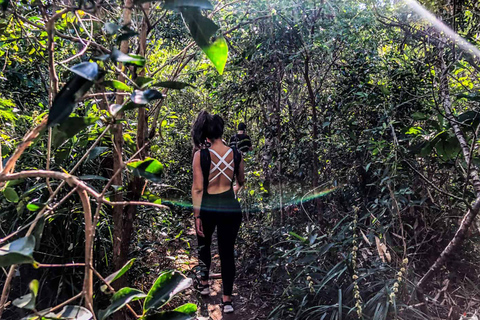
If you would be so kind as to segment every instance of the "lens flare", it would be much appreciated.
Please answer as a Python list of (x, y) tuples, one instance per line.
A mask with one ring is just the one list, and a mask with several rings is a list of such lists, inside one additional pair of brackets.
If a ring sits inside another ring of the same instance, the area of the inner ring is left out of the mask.
[[(331, 193), (338, 189), (344, 186), (337, 186), (316, 191), (318, 189), (313, 189), (300, 198), (298, 198), (293, 195), (284, 194), (283, 208), (290, 206), (302, 205), (306, 202), (319, 198), (326, 196)], [(260, 203), (255, 203), (252, 207), (248, 208), (248, 212), (252, 213), (275, 210), (281, 210), (278, 198), (272, 198), (273, 202), (275, 202), (275, 205), (269, 205), (268, 202), (263, 202), (262, 205), (267, 205), (268, 209), (263, 208), (259, 208)], [(163, 199), (162, 204), (169, 206), (174, 206), (188, 209), (192, 209), (193, 206), (191, 202), (186, 201), (182, 200), (168, 199)]]
[(438, 31), (443, 33), (452, 41), (461, 48), (467, 52), (479, 58), (480, 58), (480, 50), (462, 37), (442, 22), (430, 12), (415, 0), (404, 0), (412, 9), (415, 12), (433, 25)]

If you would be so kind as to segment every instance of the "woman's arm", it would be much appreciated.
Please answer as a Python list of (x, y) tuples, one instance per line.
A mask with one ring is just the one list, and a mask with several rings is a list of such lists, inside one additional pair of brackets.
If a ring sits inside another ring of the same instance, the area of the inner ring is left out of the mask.
[(200, 158), (200, 153), (198, 150), (194, 155), (193, 164), (192, 162), (193, 174), (192, 195), (193, 209), (195, 220), (196, 229), (199, 236), (204, 236), (202, 227), (201, 222), (199, 218), (200, 214), (200, 210), (203, 193), (203, 175), (201, 167)]
[(244, 164), (243, 157), (240, 161), (240, 162), (238, 170), (236, 177), (236, 184), (234, 187), (234, 191), (236, 196), (239, 191), (244, 185), (245, 181), (244, 168)]

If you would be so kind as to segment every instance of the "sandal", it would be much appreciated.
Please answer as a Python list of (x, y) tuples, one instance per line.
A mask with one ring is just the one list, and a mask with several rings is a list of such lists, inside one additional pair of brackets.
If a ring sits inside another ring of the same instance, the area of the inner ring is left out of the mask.
[(210, 293), (209, 286), (210, 285), (206, 284), (199, 283), (197, 289), (200, 293), (202, 295), (209, 295)]
[(232, 306), (232, 301), (222, 301), (221, 307), (222, 306), (224, 314), (225, 313), (233, 313), (234, 311), (233, 304)]

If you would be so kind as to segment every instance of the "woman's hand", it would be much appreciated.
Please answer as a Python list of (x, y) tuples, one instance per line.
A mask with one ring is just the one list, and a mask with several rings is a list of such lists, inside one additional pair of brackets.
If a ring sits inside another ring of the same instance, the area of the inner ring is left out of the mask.
[(238, 184), (235, 184), (233, 188), (234, 194), (235, 194), (235, 198), (239, 197), (238, 196), (238, 193), (241, 188)]
[(203, 232), (203, 227), (201, 219), (198, 217), (196, 218), (195, 219), (195, 223), (196, 231), (197, 235), (201, 237), (205, 237), (204, 233)]

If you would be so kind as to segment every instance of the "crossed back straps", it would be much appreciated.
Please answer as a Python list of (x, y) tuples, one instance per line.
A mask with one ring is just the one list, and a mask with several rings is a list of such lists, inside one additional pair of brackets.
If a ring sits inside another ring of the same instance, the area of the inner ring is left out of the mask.
[[(240, 154), (236, 148), (231, 148), (221, 157), (215, 150), (211, 149), (202, 149), (200, 154), (201, 158), (201, 165), (204, 181), (204, 190), (207, 190), (209, 182), (210, 182), (217, 178), (222, 174), (230, 180), (232, 185), (237, 173), (241, 158)], [(228, 168), (233, 171), (233, 179), (225, 172)], [(218, 162), (212, 161), (210, 152), (214, 154), (218, 158)], [(226, 158), (233, 151), (233, 159), (227, 163)], [(218, 170), (218, 172), (213, 178), (209, 179), (210, 174), (211, 174)], [(210, 169), (211, 163), (213, 163), (213, 167), (214, 168)], [(221, 167), (222, 164), (226, 166)]]

